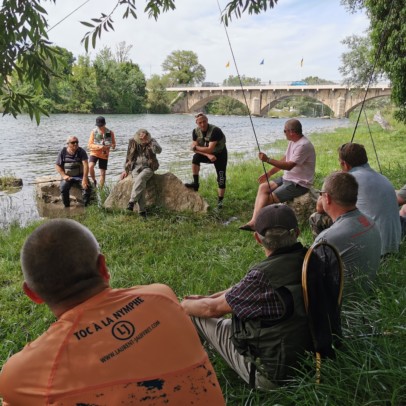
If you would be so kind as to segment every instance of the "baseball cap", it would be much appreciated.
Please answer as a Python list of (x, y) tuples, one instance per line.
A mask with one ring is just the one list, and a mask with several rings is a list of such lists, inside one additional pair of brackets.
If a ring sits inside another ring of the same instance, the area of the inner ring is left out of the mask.
[(282, 204), (274, 204), (265, 207), (261, 209), (259, 213), (255, 222), (255, 231), (263, 237), (268, 229), (277, 228), (283, 228), (290, 231), (290, 230), (298, 228), (298, 224), (296, 216), (293, 210), (289, 206)]
[(104, 117), (102, 116), (100, 116), (96, 118), (96, 126), (104, 126), (106, 123), (106, 121)]

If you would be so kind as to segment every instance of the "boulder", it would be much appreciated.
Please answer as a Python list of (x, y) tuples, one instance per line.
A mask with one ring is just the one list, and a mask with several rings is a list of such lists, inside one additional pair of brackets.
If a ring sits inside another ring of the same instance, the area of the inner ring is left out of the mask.
[[(53, 204), (62, 204), (62, 200), (59, 186), (61, 179), (59, 176), (44, 176), (36, 178), (35, 183), (35, 188), (37, 200), (38, 203)], [(73, 184), (70, 190), (70, 198), (72, 206), (83, 206), (82, 193), (79, 185)]]
[[(154, 174), (147, 184), (146, 195), (146, 206), (157, 206), (165, 208), (169, 210), (178, 211), (207, 212), (208, 206), (207, 202), (196, 192), (190, 189), (186, 188), (181, 180), (171, 173)], [(125, 209), (129, 201), (133, 182), (132, 175), (129, 176), (118, 182), (113, 188), (104, 204), (105, 208)]]
[(295, 213), (299, 223), (307, 223), (310, 216), (314, 211), (315, 213), (317, 199), (318, 197), (317, 192), (312, 188), (305, 194), (296, 198), (291, 201), (286, 202), (287, 205), (293, 209)]

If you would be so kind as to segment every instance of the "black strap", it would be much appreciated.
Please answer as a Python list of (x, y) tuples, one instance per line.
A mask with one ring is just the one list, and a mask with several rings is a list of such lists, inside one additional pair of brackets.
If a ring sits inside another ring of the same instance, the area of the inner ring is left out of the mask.
[(249, 380), (249, 385), (254, 389), (255, 389), (256, 377), (256, 369), (257, 371), (256, 365), (252, 362), (250, 363)]

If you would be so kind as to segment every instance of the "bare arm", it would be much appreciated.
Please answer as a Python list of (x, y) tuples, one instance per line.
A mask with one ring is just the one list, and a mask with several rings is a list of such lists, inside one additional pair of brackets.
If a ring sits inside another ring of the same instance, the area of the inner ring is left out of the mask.
[(69, 180), (70, 178), (64, 171), (64, 170), (61, 166), (57, 165), (55, 165), (55, 168), (56, 170), (64, 180)]
[(294, 162), (290, 161), (286, 161), (286, 156), (279, 160), (273, 159), (269, 157), (264, 153), (260, 151), (259, 155), (259, 159), (263, 162), (265, 162), (279, 169), (280, 170), (286, 170), (288, 171), (294, 168), (297, 164)]
[(204, 318), (219, 317), (232, 312), (231, 308), (228, 304), (225, 298), (225, 290), (224, 292), (220, 292), (209, 297), (189, 297), (184, 299), (181, 304), (187, 314), (191, 316), (195, 316)]

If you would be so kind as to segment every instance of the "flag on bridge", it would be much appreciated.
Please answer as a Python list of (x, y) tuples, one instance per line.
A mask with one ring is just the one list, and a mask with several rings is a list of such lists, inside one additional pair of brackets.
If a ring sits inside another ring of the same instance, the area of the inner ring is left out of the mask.
[(264, 58), (260, 63), (260, 65), (263, 65), (264, 63)]
[(302, 57), (300, 64), (301, 67), (303, 67), (303, 59)]
[(227, 68), (231, 67), (230, 66), (230, 63), (229, 60), (225, 66)]

